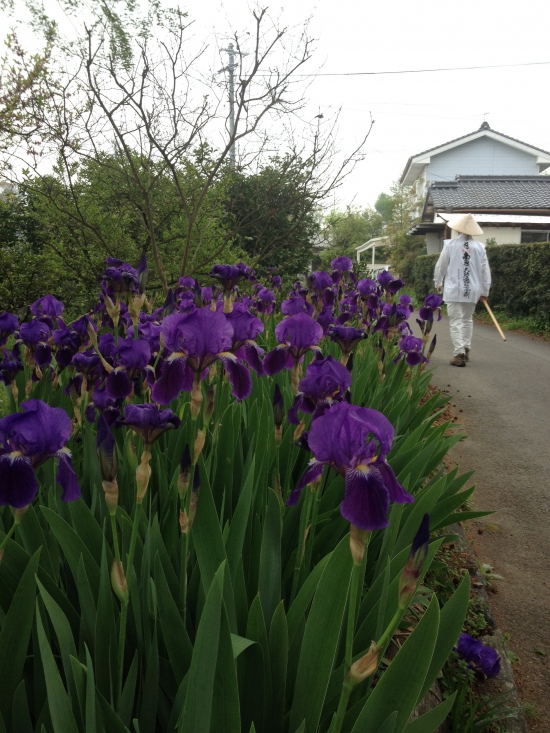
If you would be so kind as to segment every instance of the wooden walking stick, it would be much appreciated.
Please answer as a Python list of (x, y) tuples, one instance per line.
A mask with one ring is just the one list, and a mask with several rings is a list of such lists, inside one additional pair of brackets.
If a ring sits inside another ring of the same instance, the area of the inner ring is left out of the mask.
[(481, 299), (483, 303), (494, 323), (500, 335), (505, 342), (506, 338), (491, 309), (486, 298), (482, 297)]

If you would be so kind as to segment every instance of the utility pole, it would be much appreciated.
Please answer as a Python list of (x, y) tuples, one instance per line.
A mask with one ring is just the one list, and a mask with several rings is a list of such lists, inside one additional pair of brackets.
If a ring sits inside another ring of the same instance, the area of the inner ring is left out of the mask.
[(231, 138), (233, 141), (229, 153), (230, 165), (234, 170), (236, 162), (234, 138), (235, 132), (235, 109), (234, 86), (234, 72), (237, 67), (238, 69), (239, 64), (235, 62), (235, 52), (233, 44), (231, 42), (227, 48), (221, 50), (228, 53), (229, 59), (229, 64), (225, 67), (221, 69), (218, 73), (226, 72), (227, 71), (229, 75), (229, 130)]

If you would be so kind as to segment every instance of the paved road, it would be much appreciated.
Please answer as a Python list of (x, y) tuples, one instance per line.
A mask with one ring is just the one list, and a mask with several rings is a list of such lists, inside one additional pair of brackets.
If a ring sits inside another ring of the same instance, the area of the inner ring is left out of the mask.
[[(452, 351), (447, 318), (436, 324), (438, 341), (431, 364), (435, 367), (435, 385), (452, 393), (459, 420), (470, 438), (454, 447), (451, 457), (464, 470), (476, 469), (474, 504), (476, 509), (497, 509), (497, 513), (474, 524), (475, 549), (481, 561), (490, 564), (506, 579), (498, 583), (498, 593), (493, 596), (495, 613), (503, 632), (510, 634), (509, 646), (520, 658), (516, 675), (522, 701), (535, 703), (541, 715), (529, 723), (529, 730), (547, 732), (550, 728), (550, 372), (550, 344), (527, 336), (508, 332), (504, 343), (493, 327), (475, 324), (471, 359), (465, 369), (449, 366)], [(537, 653), (535, 649), (545, 653), (547, 657)]]

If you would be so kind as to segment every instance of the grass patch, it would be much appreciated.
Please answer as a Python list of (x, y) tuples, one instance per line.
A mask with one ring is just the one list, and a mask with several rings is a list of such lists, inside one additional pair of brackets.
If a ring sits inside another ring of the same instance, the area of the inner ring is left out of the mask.
[[(512, 316), (501, 311), (495, 310), (495, 315), (502, 329), (506, 331), (517, 331), (531, 334), (550, 341), (550, 321), (540, 316)], [(487, 312), (483, 310), (475, 313), (474, 318), (476, 322), (493, 325), (492, 320)]]

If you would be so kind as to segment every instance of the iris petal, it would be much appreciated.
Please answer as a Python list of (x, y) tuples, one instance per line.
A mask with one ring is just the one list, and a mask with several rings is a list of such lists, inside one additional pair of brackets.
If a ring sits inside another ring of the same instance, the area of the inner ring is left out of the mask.
[(277, 347), (265, 355), (264, 360), (264, 372), (269, 376), (274, 376), (285, 368), (289, 368), (288, 363), (289, 351), (283, 347)]
[(115, 370), (109, 374), (106, 380), (105, 391), (112, 400), (123, 399), (132, 393), (132, 385), (128, 376), (124, 370)]
[(244, 359), (249, 366), (260, 376), (263, 376), (264, 372), (264, 368), (261, 356), (263, 350), (254, 343), (247, 341), (244, 345), (243, 349), (244, 353)]
[(62, 498), (63, 501), (74, 501), (80, 497), (81, 491), (77, 478), (72, 465), (70, 453), (61, 450), (57, 455), (59, 460), (56, 478), (57, 481), (63, 489)]
[(345, 475), (345, 497), (341, 505), (341, 515), (359, 529), (369, 531), (383, 529), (389, 525), (387, 518), (389, 506), (389, 494), (385, 486), (381, 474), (374, 468), (367, 468), (366, 470), (348, 469)]
[(179, 357), (174, 359), (165, 361), (159, 378), (154, 385), (152, 389), (152, 399), (159, 404), (168, 405), (178, 396), (181, 391), (191, 391), (193, 385), (194, 373), (188, 366), (185, 358)]
[(38, 490), (38, 486), (34, 470), (30, 461), (28, 458), (11, 454), (5, 454), (0, 457), (0, 505), (10, 505), (16, 508), (21, 508), (31, 503), (36, 495)]
[(221, 359), (227, 372), (232, 388), (232, 395), (239, 401), (241, 401), (250, 395), (252, 388), (252, 382), (250, 373), (246, 366), (235, 360), (224, 357)]
[(381, 459), (377, 459), (377, 461), (373, 464), (382, 476), (382, 479), (389, 493), (390, 501), (402, 504), (414, 502), (414, 498), (398, 483), (393, 470), (385, 460)]
[(295, 505), (299, 498), (302, 489), (310, 483), (320, 477), (324, 469), (324, 464), (319, 462), (314, 461), (310, 463), (308, 468), (302, 477), (294, 490), (289, 496), (286, 503), (291, 506)]

